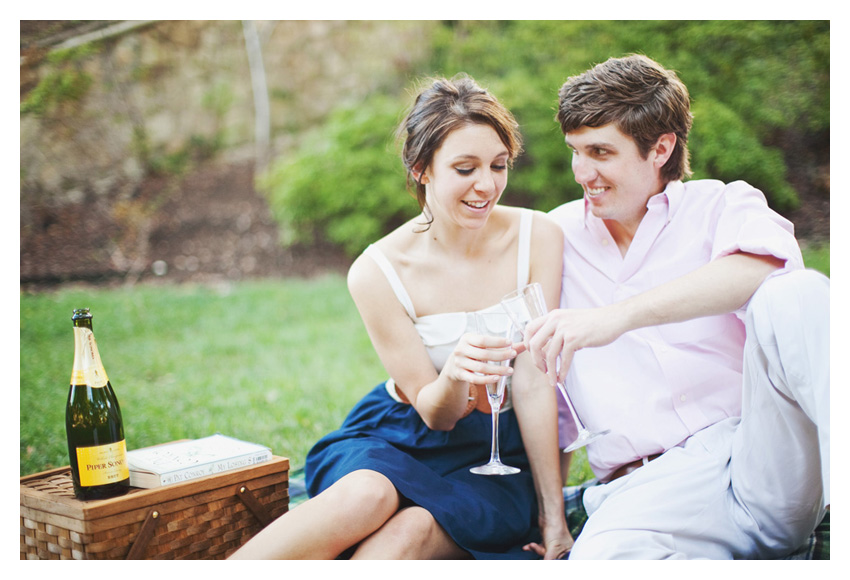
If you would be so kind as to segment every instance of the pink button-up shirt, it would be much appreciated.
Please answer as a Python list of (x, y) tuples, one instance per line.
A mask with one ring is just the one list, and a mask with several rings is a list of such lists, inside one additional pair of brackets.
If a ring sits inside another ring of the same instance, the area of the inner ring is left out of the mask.
[[(611, 429), (611, 433), (588, 446), (588, 459), (596, 476), (603, 479), (619, 466), (678, 445), (694, 433), (725, 418), (741, 414), (742, 355), (745, 336), (743, 308), (737, 312), (635, 330), (625, 334), (608, 346), (576, 352), (565, 385), (583, 421), (592, 430)], [(649, 199), (646, 213), (624, 258), (602, 220), (592, 215), (584, 200), (571, 201), (549, 213), (561, 226), (566, 237), (561, 308), (597, 307), (617, 302), (681, 276), (717, 258), (737, 252), (768, 254), (786, 260), (785, 269), (774, 274), (804, 266), (791, 223), (767, 207), (763, 193), (740, 181), (728, 185), (712, 179), (670, 183), (665, 191)], [(560, 400), (561, 447), (574, 440), (576, 430), (565, 404)]]

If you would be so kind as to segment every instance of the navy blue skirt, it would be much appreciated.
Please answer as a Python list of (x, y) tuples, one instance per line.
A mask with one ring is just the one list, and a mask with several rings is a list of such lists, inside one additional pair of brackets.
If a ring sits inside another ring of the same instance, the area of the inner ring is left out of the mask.
[(427, 509), (456, 543), (477, 559), (512, 558), (532, 559), (537, 556), (520, 549), (525, 543), (541, 540), (537, 522), (537, 503), (528, 459), (524, 449), (515, 413), (511, 410), (501, 413), (499, 420), (500, 455), (503, 463), (521, 468), (521, 473), (507, 476), (487, 476), (471, 474), (469, 468), (489, 462), (491, 423), (490, 415), (476, 411), (459, 421), (452, 431), (435, 431), (428, 428), (411, 405), (400, 403), (390, 398), (383, 383), (376, 387), (353, 408), (340, 428), (322, 438), (311, 450), (306, 458), (305, 475), (308, 494), (313, 497), (349, 473), (362, 469), (377, 471), (390, 479), (400, 494), (414, 504)]

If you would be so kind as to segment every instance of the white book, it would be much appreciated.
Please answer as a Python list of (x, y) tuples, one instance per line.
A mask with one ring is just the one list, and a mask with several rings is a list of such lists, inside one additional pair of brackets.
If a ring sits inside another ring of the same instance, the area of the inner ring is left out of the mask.
[(130, 475), (130, 486), (142, 488), (154, 488), (199, 478), (267, 461), (272, 458), (271, 450), (267, 447), (218, 434), (195, 440), (182, 441), (129, 451), (127, 457)]

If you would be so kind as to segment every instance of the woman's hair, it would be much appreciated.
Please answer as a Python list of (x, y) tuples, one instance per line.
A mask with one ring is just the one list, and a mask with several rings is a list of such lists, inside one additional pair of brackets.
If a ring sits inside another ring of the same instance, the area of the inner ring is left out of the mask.
[(644, 55), (631, 55), (623, 58), (612, 58), (577, 76), (570, 77), (559, 91), (559, 105), (556, 117), (564, 134), (582, 127), (599, 127), (613, 123), (622, 132), (634, 140), (642, 156), (646, 157), (661, 135), (673, 132), (677, 138), (673, 153), (661, 170), (661, 177), (666, 182), (678, 180), (691, 175), (687, 139), (692, 123), (688, 90), (675, 74)]
[(475, 124), (486, 124), (493, 128), (508, 151), (510, 164), (522, 151), (522, 141), (518, 126), (512, 114), (493, 96), (465, 74), (460, 74), (450, 79), (442, 78), (430, 79), (430, 84), (418, 94), (409, 112), (400, 125), (397, 132), (399, 139), (403, 140), (402, 161), (406, 170), (408, 187), (427, 216), (425, 186), (419, 180), (422, 174), (431, 164), (435, 153), (442, 145), (449, 134), (460, 127)]

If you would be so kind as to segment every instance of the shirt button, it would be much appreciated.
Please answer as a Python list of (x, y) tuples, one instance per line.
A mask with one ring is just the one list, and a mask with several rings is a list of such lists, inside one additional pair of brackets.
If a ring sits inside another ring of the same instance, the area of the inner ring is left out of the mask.
[(602, 245), (604, 246), (608, 246), (609, 242), (609, 240), (607, 239), (603, 239), (601, 242)]
[(688, 397), (684, 394), (681, 394), (679, 398), (681, 402), (685, 402), (687, 398)]

